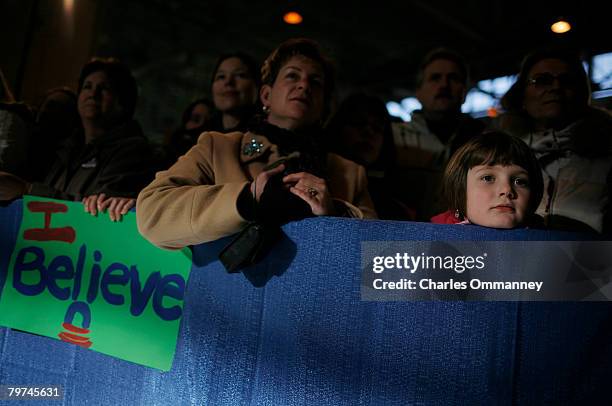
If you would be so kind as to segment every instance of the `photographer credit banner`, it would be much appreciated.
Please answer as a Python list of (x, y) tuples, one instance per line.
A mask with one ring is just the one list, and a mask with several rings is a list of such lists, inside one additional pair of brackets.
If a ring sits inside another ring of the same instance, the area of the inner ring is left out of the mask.
[(187, 249), (180, 251), (167, 251), (157, 248), (141, 237), (137, 229), (134, 212), (128, 212), (120, 222), (111, 222), (107, 213), (99, 213), (97, 217), (85, 212), (82, 203), (26, 196), (23, 200), (23, 215), (19, 232), (8, 266), (0, 271), (0, 325), (54, 338), (122, 359), (166, 371), (171, 368), (182, 313), (185, 288), (191, 267), (191, 252)]
[(361, 242), (361, 299), (369, 301), (426, 301), (430, 300), (461, 301), (608, 301), (612, 298), (612, 242), (607, 241), (381, 241)]

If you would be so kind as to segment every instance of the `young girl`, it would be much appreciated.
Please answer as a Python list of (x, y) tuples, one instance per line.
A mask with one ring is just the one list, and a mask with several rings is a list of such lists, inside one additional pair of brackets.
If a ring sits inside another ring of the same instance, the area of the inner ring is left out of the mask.
[(540, 165), (528, 146), (521, 140), (502, 132), (489, 132), (474, 137), (455, 152), (445, 169), (443, 185), (443, 193), (449, 208), (447, 212), (434, 216), (430, 221), (441, 224), (474, 224), (487, 227), (507, 229), (520, 227), (533, 226), (538, 223), (538, 217), (534, 214), (540, 202), (543, 192), (543, 180)]

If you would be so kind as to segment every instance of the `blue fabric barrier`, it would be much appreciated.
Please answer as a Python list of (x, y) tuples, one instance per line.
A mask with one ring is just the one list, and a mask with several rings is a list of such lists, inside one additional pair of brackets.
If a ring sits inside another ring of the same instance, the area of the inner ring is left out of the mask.
[[(63, 385), (66, 399), (56, 404), (286, 405), (445, 405), (586, 404), (609, 398), (605, 396), (612, 365), (612, 306), (607, 303), (433, 302), (361, 302), (360, 297), (360, 241), (375, 240), (572, 240), (571, 234), (531, 230), (498, 231), (474, 226), (451, 226), (414, 223), (322, 218), (287, 224), (283, 229), (286, 236), (265, 261), (244, 274), (227, 274), (215, 257), (229, 239), (194, 247), (194, 264), (187, 288), (184, 313), (172, 370), (166, 373), (140, 366), (55, 340), (0, 328), (0, 384)], [(0, 210), (0, 267), (6, 268), (21, 216), (20, 201)]]

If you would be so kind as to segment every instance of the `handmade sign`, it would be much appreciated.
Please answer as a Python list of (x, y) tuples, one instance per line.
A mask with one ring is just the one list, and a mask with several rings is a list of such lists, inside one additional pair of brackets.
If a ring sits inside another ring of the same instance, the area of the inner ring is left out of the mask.
[(191, 253), (188, 249), (172, 252), (157, 248), (140, 236), (136, 226), (135, 213), (127, 213), (121, 222), (111, 222), (106, 213), (95, 217), (85, 212), (81, 203), (26, 196), (23, 200), (23, 217), (19, 233), (8, 268), (0, 270), (0, 325), (55, 338), (126, 360), (163, 370), (169, 370), (172, 364), (181, 317), (186, 283), (191, 266)]

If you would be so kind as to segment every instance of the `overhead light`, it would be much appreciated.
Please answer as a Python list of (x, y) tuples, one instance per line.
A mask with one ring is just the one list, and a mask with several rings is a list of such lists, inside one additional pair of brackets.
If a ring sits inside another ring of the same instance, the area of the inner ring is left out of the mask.
[(284, 22), (288, 24), (295, 25), (299, 24), (303, 21), (303, 17), (298, 13), (293, 11), (289, 12), (287, 12), (283, 17)]
[(73, 11), (74, 7), (74, 0), (65, 0), (63, 1), (65, 13), (68, 15), (71, 15)]
[(552, 32), (559, 34), (562, 34), (567, 32), (571, 30), (571, 26), (568, 22), (561, 18), (550, 26)]

